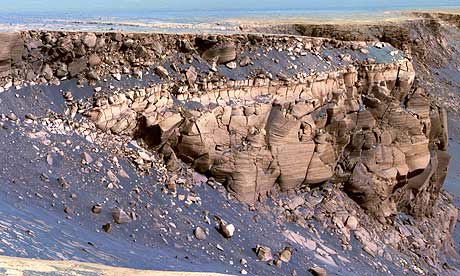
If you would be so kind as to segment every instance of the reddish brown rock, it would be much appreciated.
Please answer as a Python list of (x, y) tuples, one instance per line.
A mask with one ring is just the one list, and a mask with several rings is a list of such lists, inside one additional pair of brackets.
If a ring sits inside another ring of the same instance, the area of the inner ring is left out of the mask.
[(118, 224), (124, 224), (130, 222), (131, 220), (130, 216), (122, 209), (120, 208), (115, 208), (112, 214), (114, 221)]
[(9, 73), (10, 68), (11, 70), (11, 65), (21, 60), (24, 44), (20, 33), (0, 33), (0, 77), (7, 76)]
[(215, 59), (217, 63), (222, 64), (235, 60), (237, 56), (236, 53), (236, 48), (234, 44), (232, 43), (227, 43), (220, 45), (216, 45), (206, 50), (202, 55), (203, 58), (207, 60), (211, 61)]

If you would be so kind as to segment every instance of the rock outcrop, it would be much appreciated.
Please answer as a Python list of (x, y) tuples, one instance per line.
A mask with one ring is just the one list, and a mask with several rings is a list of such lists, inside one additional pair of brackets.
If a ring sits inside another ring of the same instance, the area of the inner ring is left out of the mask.
[[(145, 229), (162, 224), (182, 249), (177, 232), (189, 233), (182, 241), (202, 243), (213, 258), (219, 258), (221, 251), (246, 253), (271, 264), (270, 269), (284, 268), (311, 257), (325, 265), (327, 269), (342, 269), (357, 252), (362, 261), (383, 273), (390, 271), (380, 266), (381, 260), (404, 271), (445, 271), (446, 258), (456, 256), (452, 236), (459, 212), (442, 188), (450, 158), (448, 152), (447, 112), (431, 99), (430, 88), (417, 80), (410, 54), (383, 42), (348, 42), (326, 39), (290, 36), (242, 35), (193, 35), (37, 32), (2, 34), (0, 91), (6, 115), (0, 117), (2, 129), (27, 127), (33, 140), (47, 133), (83, 136), (86, 144), (98, 146), (76, 157), (83, 167), (81, 172), (96, 178), (94, 191), (115, 192), (130, 197), (129, 203), (110, 198), (115, 204), (108, 204), (98, 192), (93, 193), (98, 197), (79, 209), (67, 203), (63, 210), (67, 217), (87, 211), (100, 220), (97, 229), (107, 235), (117, 235), (120, 229)], [(267, 243), (248, 239), (248, 233), (265, 226), (274, 237), (288, 239)], [(62, 175), (55, 186), (40, 187), (66, 191), (89, 188)], [(112, 152), (106, 169), (98, 147)], [(37, 103), (43, 110), (32, 115), (26, 107)], [(247, 205), (235, 204), (234, 197), (250, 205), (255, 214), (245, 212)], [(239, 271), (252, 273), (261, 267), (252, 264)], [(163, 211), (163, 205), (149, 202), (164, 201), (171, 202), (171, 209)], [(332, 250), (327, 244), (329, 236), (337, 236)], [(45, 161), (50, 165), (59, 161), (48, 154)], [(270, 204), (255, 204), (270, 195)], [(148, 235), (128, 236), (134, 240), (152, 237)], [(70, 193), (71, 203), (77, 203), (77, 193)], [(216, 223), (214, 228), (207, 226), (213, 216)], [(51, 181), (47, 175), (40, 175), (41, 181)], [(161, 218), (152, 223), (152, 212)], [(43, 189), (36, 197), (47, 198)], [(303, 262), (299, 267), (316, 267)], [(44, 145), (54, 148), (54, 144), (43, 141)], [(169, 215), (177, 212), (180, 216), (174, 219)], [(221, 243), (221, 239), (229, 239), (231, 243)], [(242, 224), (241, 216), (248, 218)]]
[[(305, 185), (315, 185), (328, 181), (343, 182), (345, 190), (366, 209), (382, 217), (387, 217), (400, 209), (415, 215), (429, 215), (446, 173), (449, 157), (446, 152), (447, 140), (446, 113), (429, 100), (422, 89), (413, 85), (414, 73), (410, 61), (402, 59), (396, 62), (384, 64), (360, 64), (333, 71), (313, 74), (293, 80), (273, 80), (262, 78), (223, 82), (214, 87), (210, 84), (202, 91), (181, 93), (159, 85), (137, 95), (121, 94), (108, 99), (109, 104), (92, 110), (92, 117), (101, 129), (118, 133), (139, 134), (161, 149), (174, 149), (168, 153), (179, 157), (200, 172), (210, 174), (223, 183), (241, 200), (251, 204), (268, 195), (276, 182), (282, 190), (290, 190)], [(193, 103), (199, 103), (199, 107), (187, 107)], [(205, 51), (203, 55), (208, 59), (209, 51)], [(223, 48), (224, 54), (230, 48)]]
[[(343, 185), (345, 191), (364, 208), (383, 219), (399, 210), (418, 216), (429, 215), (440, 191), (448, 167), (446, 112), (428, 99), (422, 87), (417, 86), (411, 62), (401, 52), (384, 43), (341, 42), (333, 40), (292, 37), (275, 37), (251, 35), (202, 37), (165, 35), (80, 34), (54, 33), (39, 34), (31, 33), (4, 35), (7, 46), (0, 56), (3, 61), (3, 72), (8, 72), (5, 79), (17, 76), (34, 76), (33, 80), (43, 82), (75, 77), (92, 82), (109, 74), (119, 81), (122, 73), (132, 73), (141, 78), (145, 70), (159, 77), (154, 84), (141, 89), (103, 94), (95, 100), (93, 107), (75, 105), (74, 112), (85, 111), (101, 130), (143, 138), (151, 146), (164, 153), (172, 169), (178, 157), (198, 171), (212, 176), (223, 183), (238, 199), (251, 204), (268, 196), (276, 185), (283, 191), (308, 186), (313, 187), (329, 181)], [(23, 39), (27, 46), (22, 53), (17, 49)], [(34, 62), (24, 63), (17, 60), (21, 56)], [(161, 37), (164, 43), (156, 42)]]
[(7, 76), (10, 72), (12, 63), (14, 64), (20, 62), (22, 57), (22, 54), (24, 46), (22, 39), (19, 33), (0, 33), (0, 77)]

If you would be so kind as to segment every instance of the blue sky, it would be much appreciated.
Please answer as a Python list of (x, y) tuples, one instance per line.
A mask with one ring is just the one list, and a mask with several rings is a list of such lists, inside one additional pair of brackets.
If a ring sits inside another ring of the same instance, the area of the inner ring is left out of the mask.
[(436, 1), (428, 0), (382, 0), (378, 1), (362, 0), (350, 0), (346, 1), (340, 0), (225, 0), (122, 0), (0, 0), (1, 11), (14, 12), (46, 11), (51, 12), (72, 12), (76, 11), (83, 12), (87, 11), (98, 12), (133, 11), (188, 10), (218, 10), (241, 9), (281, 9), (285, 8), (294, 9), (311, 9), (354, 8), (363, 9), (373, 8), (384, 9), (426, 7), (430, 7), (460, 5), (460, 0), (440, 0)]

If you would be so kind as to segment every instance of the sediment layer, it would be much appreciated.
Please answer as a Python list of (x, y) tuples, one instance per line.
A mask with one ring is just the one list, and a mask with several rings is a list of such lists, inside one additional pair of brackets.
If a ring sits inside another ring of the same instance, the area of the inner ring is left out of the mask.
[[(441, 192), (450, 157), (447, 152), (448, 138), (446, 111), (436, 103), (417, 80), (410, 54), (383, 42), (347, 42), (329, 39), (279, 35), (192, 35), (42, 32), (0, 33), (0, 92), (9, 93), (15, 88), (36, 85), (30, 95), (41, 95), (40, 87), (51, 85), (62, 89), (66, 107), (58, 124), (73, 121), (69, 126), (84, 134), (97, 127), (98, 131), (90, 134), (99, 142), (112, 137), (138, 139), (141, 145), (161, 153), (172, 179), (161, 178), (174, 195), (176, 183), (194, 182), (207, 178), (194, 172), (190, 181), (182, 174), (190, 168), (209, 177), (209, 182), (214, 188), (219, 181), (236, 198), (252, 206), (266, 197), (297, 193), (295, 197), (283, 202), (279, 200), (272, 212), (284, 222), (292, 220), (303, 226), (313, 216), (342, 235), (342, 248), (351, 250), (351, 232), (371, 256), (384, 256), (388, 246), (424, 257), (413, 257), (417, 262), (423, 258), (434, 268), (442, 262), (438, 252), (454, 255), (451, 236), (459, 213)], [(152, 156), (141, 149), (135, 156), (128, 155), (139, 168), (152, 162)], [(116, 175), (110, 169), (107, 178), (115, 180), (110, 189), (118, 188)], [(81, 88), (95, 93), (82, 97), (73, 91)], [(402, 213), (413, 215), (417, 221), (403, 222)], [(16, 122), (19, 117), (10, 114), (4, 117)], [(318, 189), (325, 192), (317, 197)], [(129, 214), (137, 218), (133, 209)], [(75, 80), (80, 87), (73, 87)]]
[(75, 104), (69, 112), (84, 113), (91, 118), (101, 130), (140, 137), (165, 154), (172, 170), (177, 156), (200, 172), (211, 175), (223, 183), (241, 200), (250, 204), (269, 195), (275, 184), (283, 191), (306, 186), (314, 186), (329, 181), (343, 184), (345, 189), (361, 206), (382, 218), (390, 216), (398, 210), (420, 216), (429, 215), (442, 185), (448, 166), (446, 113), (426, 96), (423, 89), (414, 84), (415, 74), (411, 63), (402, 52), (385, 43), (343, 42), (326, 39), (246, 35), (201, 37), (169, 35), (127, 35), (119, 34), (41, 33), (28, 32), (20, 34), (2, 34), (5, 47), (2, 56), (4, 82), (22, 80), (57, 83), (64, 78), (78, 78), (81, 83), (88, 81), (95, 84), (105, 76), (121, 79), (123, 72), (141, 78), (146, 74), (152, 74), (157, 78), (146, 87), (135, 90), (110, 92), (100, 87), (91, 107)]

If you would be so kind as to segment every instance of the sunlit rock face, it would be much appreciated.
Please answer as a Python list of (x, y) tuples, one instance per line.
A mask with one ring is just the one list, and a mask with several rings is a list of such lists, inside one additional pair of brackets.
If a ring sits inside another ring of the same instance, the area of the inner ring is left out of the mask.
[[(63, 78), (74, 78), (92, 83), (108, 75), (120, 80), (123, 73), (141, 78), (145, 72), (153, 72), (156, 78), (144, 88), (98, 94), (85, 113), (101, 130), (141, 138), (164, 154), (170, 170), (175, 170), (178, 157), (200, 172), (207, 174), (224, 183), (229, 191), (242, 201), (251, 204), (263, 199), (275, 190), (285, 191), (332, 182), (343, 187), (347, 194), (367, 210), (380, 218), (388, 217), (399, 210), (418, 216), (429, 215), (441, 189), (448, 167), (446, 112), (431, 101), (423, 89), (414, 82), (415, 74), (411, 63), (402, 52), (384, 43), (344, 42), (327, 39), (253, 35), (213, 36), (136, 34), (124, 35), (120, 34), (40, 33), (29, 32), (18, 34), (2, 34), (0, 53), (1, 85), (17, 77), (41, 83), (58, 81)], [(85, 109), (75, 105), (75, 112)]]

